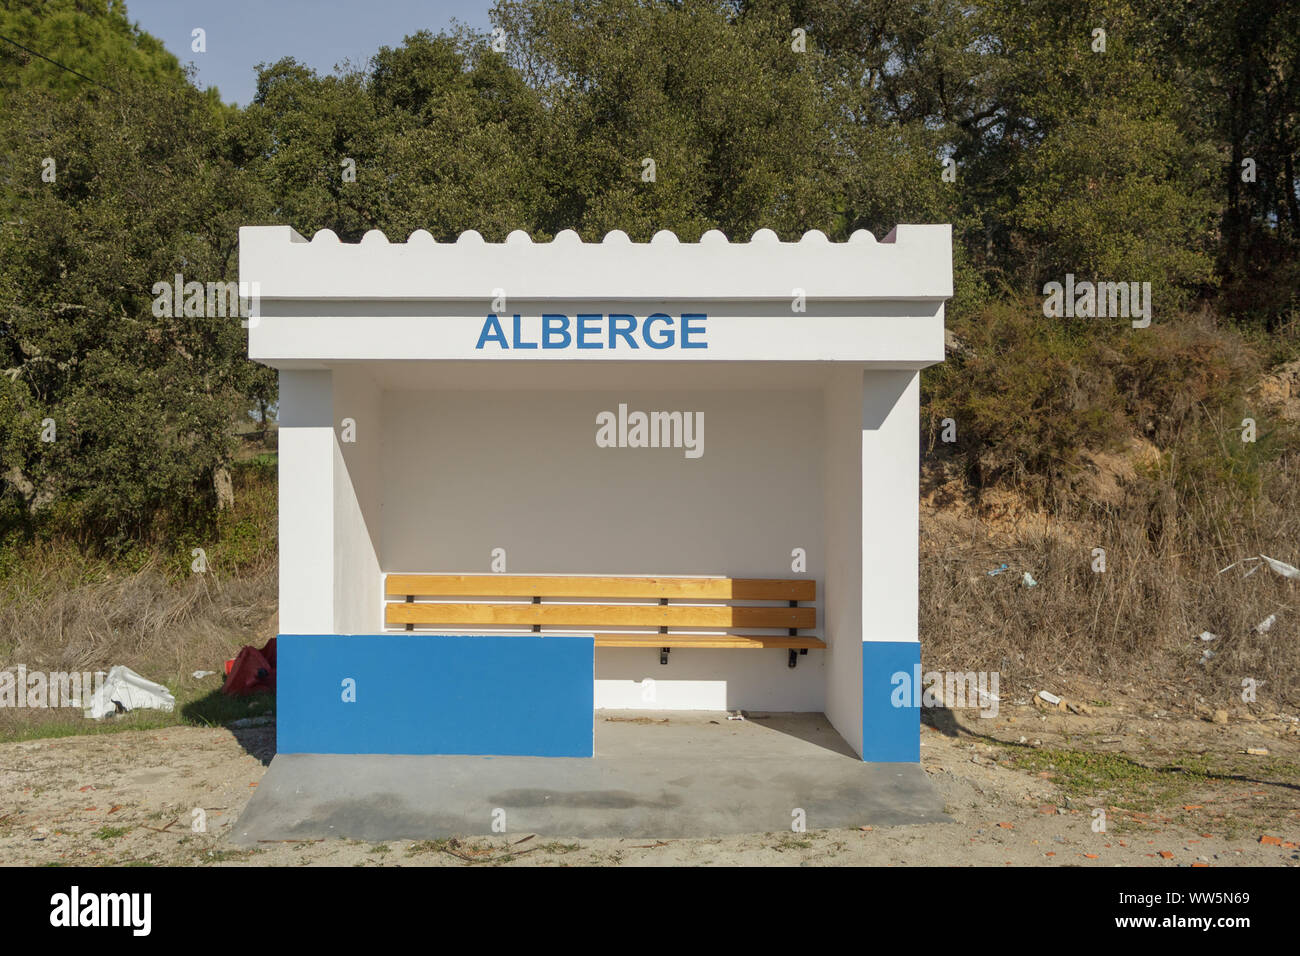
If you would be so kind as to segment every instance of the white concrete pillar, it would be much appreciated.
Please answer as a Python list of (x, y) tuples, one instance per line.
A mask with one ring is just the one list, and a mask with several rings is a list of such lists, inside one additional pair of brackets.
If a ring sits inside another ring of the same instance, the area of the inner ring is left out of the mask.
[(281, 371), (279, 377), (278, 499), (279, 503), (279, 634), (335, 634), (334, 512), (335, 440), (333, 425), (332, 375), (329, 371)]
[(862, 524), (862, 415), (863, 371), (859, 366), (832, 366), (825, 388), (823, 494), (824, 539), (826, 548), (825, 575), (819, 599), (826, 642), (826, 716), (847, 743), (860, 754), (862, 749), (862, 656), (863, 622), (862, 583), (863, 552), (860, 531)]
[(365, 366), (352, 366), (333, 370), (333, 423), (336, 440), (333, 457), (333, 550), (334, 558), (333, 581), (334, 625), (339, 634), (376, 634), (382, 630), (382, 590), (379, 552), (381, 491), (380, 463), (382, 438), (381, 393)]
[(868, 371), (863, 378), (861, 406), (861, 509), (863, 641), (916, 641), (918, 637), (919, 532), (919, 372), (908, 370)]
[[(862, 393), (862, 515), (861, 519), (862, 565), (862, 755), (865, 760), (888, 762), (919, 762), (920, 715), (918, 689), (910, 687), (921, 666), (918, 632), (919, 538), (919, 372), (910, 369), (867, 372)], [(904, 698), (894, 693), (901, 678), (913, 692)]]
[(919, 709), (894, 707), (891, 678), (903, 671), (910, 677), (919, 661), (918, 625), (919, 487), (919, 372), (907, 370), (869, 370), (849, 366), (833, 370), (826, 387), (825, 531), (827, 546), (827, 567), (823, 601), (827, 639), (827, 716), (835, 728), (866, 761), (919, 761)]

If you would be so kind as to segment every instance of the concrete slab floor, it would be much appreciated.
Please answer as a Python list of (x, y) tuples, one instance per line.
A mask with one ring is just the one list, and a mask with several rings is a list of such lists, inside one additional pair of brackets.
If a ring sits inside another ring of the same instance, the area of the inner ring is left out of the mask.
[(505, 810), (506, 832), (580, 838), (614, 837), (679, 838), (790, 830), (795, 808), (804, 809), (807, 829), (947, 822), (941, 799), (918, 764), (862, 763), (821, 714), (755, 714), (740, 722), (716, 712), (597, 711), (595, 758), (277, 754), (234, 830), (234, 842), (338, 837), (374, 841), (492, 834), (494, 810)]

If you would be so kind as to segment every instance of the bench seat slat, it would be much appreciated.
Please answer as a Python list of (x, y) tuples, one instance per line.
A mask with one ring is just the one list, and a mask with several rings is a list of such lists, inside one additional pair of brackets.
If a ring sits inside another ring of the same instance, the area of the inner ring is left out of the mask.
[(675, 605), (638, 606), (634, 605), (568, 605), (462, 603), (388, 603), (385, 609), (386, 625), (422, 624), (444, 626), (473, 625), (481, 626), (624, 627), (794, 628), (803, 629), (816, 627), (816, 607), (693, 606)]
[(825, 649), (827, 644), (814, 636), (774, 636), (733, 634), (723, 635), (698, 635), (595, 634), (595, 647), (639, 647), (651, 648), (674, 647), (717, 648), (755, 648)]
[(440, 597), (474, 596), (495, 597), (592, 598), (738, 600), (813, 601), (817, 598), (815, 580), (742, 579), (722, 578), (655, 577), (526, 576), (495, 574), (480, 575), (406, 574), (392, 573), (386, 576), (386, 596), (399, 599), (408, 595)]

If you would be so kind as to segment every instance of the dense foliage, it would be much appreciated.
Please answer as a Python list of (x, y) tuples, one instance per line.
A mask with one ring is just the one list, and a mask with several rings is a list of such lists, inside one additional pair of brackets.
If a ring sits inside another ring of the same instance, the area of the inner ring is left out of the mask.
[[(1065, 275), (1152, 284), (1156, 322), (1172, 322), (1180, 309), (1209, 305), (1241, 325), (1272, 331), (1293, 315), (1300, 264), (1300, 205), (1295, 161), (1300, 145), (1300, 5), (1257, 0), (912, 0), (498, 0), (492, 33), (414, 31), (401, 46), (381, 49), (364, 70), (324, 76), (290, 58), (262, 67), (255, 102), (237, 109), (196, 88), (171, 54), (132, 24), (122, 0), (0, 0), (0, 366), (0, 525), (11, 530), (51, 527), (114, 546), (178, 532), (212, 517), (233, 455), (235, 427), (274, 399), (274, 379), (242, 358), (245, 338), (237, 317), (156, 314), (155, 282), (234, 280), (239, 224), (287, 223), (306, 235), (327, 227), (349, 242), (376, 227), (398, 242), (419, 227), (446, 241), (472, 227), (493, 241), (522, 228), (541, 240), (567, 227), (594, 241), (615, 227), (642, 241), (664, 228), (689, 241), (714, 227), (739, 240), (766, 226), (788, 240), (816, 228), (839, 240), (861, 227), (882, 235), (899, 222), (953, 222), (959, 287), (949, 319), (973, 343), (933, 385), (981, 442), (1014, 444), (1026, 467), (1046, 469), (1075, 445), (1113, 436), (1115, 416), (1136, 414), (1131, 376), (1156, 354), (1185, 358), (1202, 346), (1174, 336), (1114, 346), (1123, 326), (1049, 329), (1009, 307)], [(1095, 384), (1066, 389), (1100, 355), (1118, 355)], [(999, 368), (995, 357), (1017, 350), (1035, 358)], [(19, 44), (77, 70), (86, 80), (21, 49)]]

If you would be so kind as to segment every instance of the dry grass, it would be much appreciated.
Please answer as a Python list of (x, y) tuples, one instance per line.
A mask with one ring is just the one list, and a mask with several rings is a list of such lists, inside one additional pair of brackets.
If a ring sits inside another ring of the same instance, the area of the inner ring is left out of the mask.
[(160, 680), (174, 679), (201, 665), (211, 669), (223, 660), (233, 635), (250, 638), (275, 608), (275, 571), (270, 564), (245, 575), (226, 576), (213, 571), (170, 580), (153, 560), (135, 572), (90, 568), (61, 548), (46, 548), (29, 554), (22, 573), (0, 584), (0, 650), (5, 660), (25, 663), (30, 668), (61, 670), (96, 670), (120, 663)]
[[(124, 555), (88, 554), (67, 538), (13, 541), (0, 548), (0, 665), (24, 664), (30, 669), (92, 671), (122, 664), (161, 682), (179, 681), (195, 669), (218, 669), (232, 647), (274, 634), (261, 634), (276, 607), (276, 491), (273, 455), (262, 454), (257, 460), (242, 461), (235, 471), (236, 506), (218, 515), (207, 531), (194, 531), (166, 546), (143, 547)], [(191, 559), (196, 545), (205, 551), (201, 572)]]
[[(21, 572), (0, 583), (0, 660), (7, 666), (24, 664), (29, 671), (103, 671), (120, 664), (169, 687), (179, 703), (173, 714), (134, 714), (122, 725), (156, 726), (202, 717), (207, 712), (224, 716), (226, 700), (210, 700), (194, 713), (182, 713), (184, 707), (219, 688), (223, 664), (244, 644), (261, 644), (274, 633), (275, 569), (271, 563), (233, 577), (210, 571), (179, 579), (162, 574), (154, 560), (134, 572), (90, 566), (78, 554), (70, 554), (66, 547), (49, 547), (27, 554)], [(65, 707), (43, 710), (0, 708), (0, 739), (101, 730)], [(216, 671), (216, 675), (197, 682), (190, 675), (195, 670)]]
[[(949, 497), (944, 507), (923, 510), (921, 570), (921, 638), (927, 669), (1000, 670), (1003, 687), (1024, 690), (1061, 685), (1062, 676), (1083, 676), (1141, 693), (1159, 690), (1163, 703), (1181, 695), (1240, 706), (1243, 677), (1259, 681), (1258, 697), (1263, 708), (1295, 711), (1300, 705), (1300, 582), (1283, 578), (1264, 567), (1245, 577), (1246, 567), (1219, 573), (1231, 563), (1263, 553), (1292, 564), (1300, 564), (1300, 461), (1290, 455), (1267, 467), (1260, 496), (1238, 501), (1225, 489), (1213, 494), (1178, 489), (1177, 477), (1167, 470), (1130, 481), (1119, 505), (1081, 509), (1073, 518), (1035, 512), (1026, 499), (1018, 509), (1001, 496), (997, 508), (974, 501), (963, 512)], [(1106, 549), (1106, 571), (1093, 571), (1094, 548)], [(1255, 626), (1274, 613), (1278, 620), (1265, 634), (1254, 631)], [(1039, 583), (1031, 589), (1020, 582), (1025, 570)], [(1005, 562), (1011, 570), (993, 577), (986, 573)], [(1205, 644), (1198, 637), (1205, 630), (1219, 637)], [(1202, 663), (1207, 647), (1216, 655)]]

